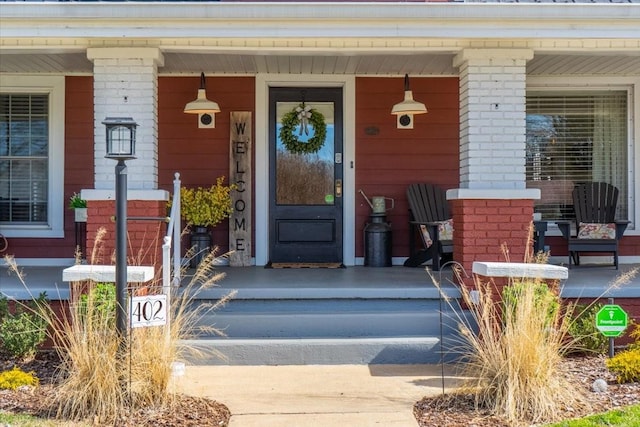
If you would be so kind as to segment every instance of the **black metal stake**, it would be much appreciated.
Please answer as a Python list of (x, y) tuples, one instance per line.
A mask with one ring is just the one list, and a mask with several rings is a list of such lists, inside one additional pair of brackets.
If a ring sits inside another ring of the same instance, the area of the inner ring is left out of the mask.
[[(609, 337), (609, 356), (610, 358), (614, 357), (614, 339), (613, 337)], [(614, 299), (612, 298), (608, 298), (608, 304), (613, 305), (614, 303)]]
[[(440, 355), (441, 377), (442, 395), (445, 396), (445, 371), (444, 352), (443, 335), (444, 337), (443, 328), (443, 298), (444, 298), (441, 286), (442, 286), (442, 272), (443, 268), (451, 265), (453, 269), (457, 267), (464, 273), (466, 278), (470, 278), (469, 277), (464, 268), (459, 262), (455, 261), (448, 261), (442, 265), (439, 271), (439, 281), (438, 285), (439, 299), (439, 318), (440, 326), (439, 330), (440, 336)], [(435, 263), (435, 257), (434, 260)]]
[(115, 270), (116, 276), (116, 290), (117, 300), (116, 323), (117, 331), (121, 340), (125, 341), (127, 334), (127, 315), (125, 310), (126, 302), (127, 270), (127, 168), (123, 159), (119, 159), (115, 168), (116, 184), (116, 262)]

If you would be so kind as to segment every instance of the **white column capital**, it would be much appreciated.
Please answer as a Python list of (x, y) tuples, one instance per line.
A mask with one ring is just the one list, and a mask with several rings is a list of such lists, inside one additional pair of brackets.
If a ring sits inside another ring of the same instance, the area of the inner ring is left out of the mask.
[(99, 59), (151, 59), (155, 61), (156, 65), (160, 66), (164, 66), (164, 57), (160, 49), (155, 47), (129, 47), (125, 48), (121, 47), (102, 47), (98, 48), (87, 48), (87, 58), (92, 61)]
[(490, 188), (482, 189), (456, 188), (458, 189), (453, 189), (447, 190), (446, 195), (447, 200), (463, 200), (470, 199), (493, 200), (505, 200), (528, 199), (538, 200), (541, 196), (541, 193), (539, 189), (494, 189)]
[(534, 51), (531, 49), (518, 49), (496, 48), (466, 48), (457, 53), (453, 60), (453, 66), (458, 67), (467, 61), (478, 60), (487, 61), (495, 59), (501, 59), (522, 60), (527, 61), (532, 59), (534, 55)]

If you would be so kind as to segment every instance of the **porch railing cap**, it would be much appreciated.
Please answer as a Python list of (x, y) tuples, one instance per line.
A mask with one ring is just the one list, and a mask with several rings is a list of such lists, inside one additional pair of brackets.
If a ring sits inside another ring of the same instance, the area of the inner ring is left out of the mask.
[(472, 273), (489, 277), (533, 278), (531, 279), (558, 279), (562, 280), (568, 278), (568, 268), (559, 266), (545, 264), (525, 263), (489, 262), (481, 262), (475, 261), (472, 266)]
[[(63, 270), (63, 281), (68, 282), (82, 281), (91, 280), (95, 282), (106, 282), (115, 283), (116, 280), (115, 265), (92, 265), (78, 264)], [(152, 280), (154, 276), (154, 267), (150, 266), (127, 266), (127, 283), (140, 283)]]

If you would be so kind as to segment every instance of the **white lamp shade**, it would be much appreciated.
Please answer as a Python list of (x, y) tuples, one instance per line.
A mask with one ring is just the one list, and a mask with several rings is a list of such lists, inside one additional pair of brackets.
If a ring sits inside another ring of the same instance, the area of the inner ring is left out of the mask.
[(404, 100), (401, 102), (394, 105), (391, 112), (392, 115), (418, 114), (422, 114), (427, 113), (427, 109), (425, 104), (418, 102), (413, 99), (412, 90), (405, 90), (404, 95)]
[(198, 91), (197, 99), (186, 104), (184, 108), (184, 113), (195, 114), (213, 113), (217, 113), (221, 111), (218, 104), (215, 102), (208, 100), (206, 96), (206, 90), (203, 88), (199, 88)]

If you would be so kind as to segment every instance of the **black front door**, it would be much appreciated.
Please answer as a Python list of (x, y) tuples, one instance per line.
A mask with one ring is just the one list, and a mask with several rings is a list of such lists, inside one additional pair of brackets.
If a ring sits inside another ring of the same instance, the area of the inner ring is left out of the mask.
[(342, 88), (270, 88), (269, 100), (270, 250), (269, 258), (271, 263), (329, 263), (342, 262), (343, 242), (343, 214), (342, 115)]

